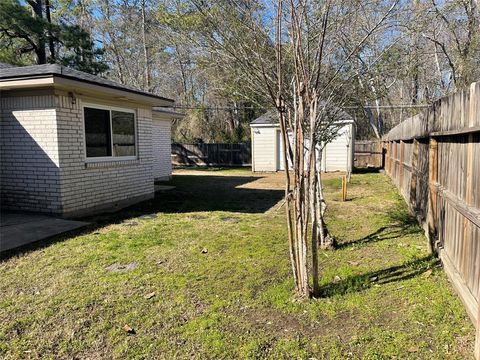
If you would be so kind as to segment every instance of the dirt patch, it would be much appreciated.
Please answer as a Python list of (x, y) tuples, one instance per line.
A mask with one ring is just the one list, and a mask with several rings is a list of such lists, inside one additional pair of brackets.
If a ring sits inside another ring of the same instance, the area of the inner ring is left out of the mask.
[(360, 326), (351, 312), (346, 311), (338, 314), (332, 318), (324, 317), (314, 320), (298, 314), (285, 314), (278, 310), (272, 309), (245, 308), (235, 315), (242, 319), (250, 326), (258, 330), (265, 330), (271, 333), (296, 334), (307, 337), (315, 337), (330, 336), (334, 334), (342, 338), (349, 338), (355, 334)]
[(126, 272), (131, 271), (137, 268), (138, 267), (138, 263), (137, 262), (133, 262), (128, 264), (123, 264), (115, 263), (105, 268), (107, 271), (112, 272)]
[[(238, 188), (251, 189), (284, 189), (285, 185), (285, 172), (279, 172), (264, 173), (260, 172), (248, 172), (243, 169), (237, 173), (233, 173), (234, 176), (239, 177), (243, 176), (256, 178), (256, 179), (245, 184), (238, 186)], [(206, 169), (202, 170), (176, 169), (173, 175), (182, 175), (225, 176), (225, 182), (229, 182), (228, 176), (220, 172), (213, 172)], [(346, 173), (340, 172), (322, 173), (322, 180), (325, 180), (341, 178)]]
[(207, 216), (203, 215), (192, 215), (188, 216), (189, 219), (196, 220), (204, 220), (208, 218)]
[(240, 218), (239, 217), (231, 216), (223, 216), (225, 217), (221, 217), (220, 220), (226, 222), (235, 222), (235, 223), (240, 221)]
[(157, 218), (158, 215), (153, 213), (152, 214), (148, 214), (142, 215), (137, 218), (141, 219), (153, 219)]
[[(252, 173), (252, 176), (258, 177), (258, 179), (252, 182), (240, 186), (241, 188), (258, 189), (285, 189), (285, 172), (277, 172), (275, 173)], [(327, 180), (341, 178), (345, 173), (335, 172), (333, 173), (326, 173), (322, 174), (322, 180)]]

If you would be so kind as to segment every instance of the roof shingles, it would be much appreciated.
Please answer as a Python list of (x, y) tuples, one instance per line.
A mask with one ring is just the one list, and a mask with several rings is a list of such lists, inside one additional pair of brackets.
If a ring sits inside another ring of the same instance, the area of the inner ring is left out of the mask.
[(0, 62), (0, 69), (6, 69), (16, 67), (13, 65), (9, 64)]
[(120, 84), (102, 77), (76, 70), (57, 64), (47, 64), (27, 66), (18, 67), (10, 66), (0, 63), (0, 82), (2, 81), (25, 78), (35, 78), (53, 76), (57, 76), (71, 79), (98, 85), (135, 93), (146, 96), (153, 97), (174, 103), (173, 100), (134, 88), (126, 85)]

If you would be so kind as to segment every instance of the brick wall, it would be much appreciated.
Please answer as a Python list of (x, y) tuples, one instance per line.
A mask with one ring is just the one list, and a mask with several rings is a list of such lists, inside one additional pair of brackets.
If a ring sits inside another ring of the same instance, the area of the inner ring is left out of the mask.
[(0, 101), (0, 173), (0, 192), (2, 209), (10, 209), (57, 213), (61, 212), (59, 165), (59, 154), (58, 149), (55, 99), (55, 95), (41, 95), (37, 96), (21, 96), (11, 97), (1, 96)]
[[(137, 160), (128, 160), (87, 163), (85, 157), (82, 105), (82, 99), (77, 99), (75, 103), (69, 96), (53, 95), (1, 97), (0, 141), (1, 171), (1, 205), (3, 209), (36, 211), (62, 214), (66, 216), (79, 216), (124, 206), (142, 200), (152, 198), (154, 194), (152, 140), (152, 114), (149, 108), (135, 108), (137, 121)], [(124, 103), (116, 106), (127, 107)]]
[(57, 96), (57, 110), (62, 204), (64, 213), (68, 216), (75, 216), (123, 206), (144, 199), (152, 198), (154, 194), (152, 144), (152, 115), (150, 109), (142, 108), (136, 108), (137, 128), (137, 160), (115, 160), (104, 162), (86, 163), (85, 158), (84, 137), (82, 107), (82, 100), (78, 99), (74, 104), (68, 96)]
[(153, 172), (155, 180), (166, 180), (170, 178), (172, 173), (171, 148), (171, 120), (165, 120), (153, 119), (153, 131), (152, 135), (153, 139)]

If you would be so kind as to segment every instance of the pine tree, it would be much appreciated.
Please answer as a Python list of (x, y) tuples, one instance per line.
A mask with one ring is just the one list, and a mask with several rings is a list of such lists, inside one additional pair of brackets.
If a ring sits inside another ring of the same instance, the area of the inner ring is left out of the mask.
[(52, 21), (51, 12), (52, 6), (49, 0), (28, 0), (23, 4), (16, 0), (2, 0), (0, 4), (0, 41), (4, 47), (0, 57), (8, 61), (15, 57), (17, 63), (27, 62), (35, 62), (36, 64), (57, 63), (76, 69), (94, 74), (98, 74), (106, 71), (108, 67), (102, 60), (103, 49), (96, 46), (88, 33), (76, 25), (69, 25), (61, 21), (57, 22)]

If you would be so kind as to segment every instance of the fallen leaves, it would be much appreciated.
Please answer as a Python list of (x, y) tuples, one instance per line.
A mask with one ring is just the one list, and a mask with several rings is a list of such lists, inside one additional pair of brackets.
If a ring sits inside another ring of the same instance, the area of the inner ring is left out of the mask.
[(148, 300), (149, 299), (153, 298), (156, 294), (155, 292), (151, 292), (151, 293), (146, 294), (145, 293), (144, 298)]
[(136, 334), (135, 330), (127, 324), (125, 324), (122, 329), (127, 333), (132, 335)]
[(431, 269), (429, 269), (422, 274), (424, 277), (428, 277), (432, 275), (433, 270)]
[(419, 348), (417, 346), (413, 346), (409, 348), (408, 351), (408, 352), (413, 353), (415, 353), (419, 351)]

